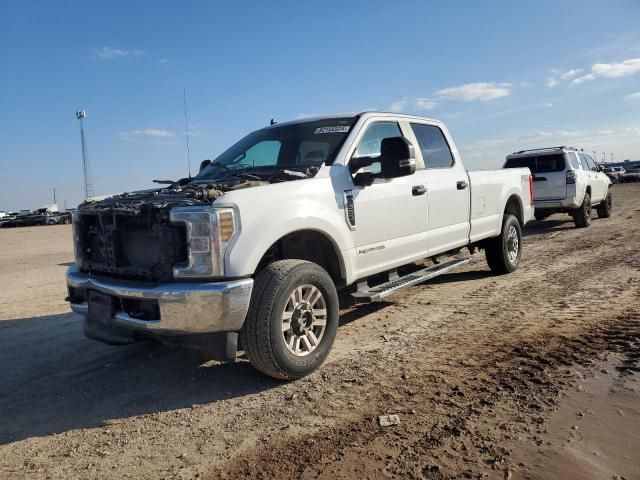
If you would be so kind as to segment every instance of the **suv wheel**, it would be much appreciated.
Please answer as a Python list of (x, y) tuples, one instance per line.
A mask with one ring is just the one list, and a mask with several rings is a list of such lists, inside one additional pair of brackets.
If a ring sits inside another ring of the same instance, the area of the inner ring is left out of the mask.
[(582, 205), (573, 211), (573, 215), (574, 221), (576, 226), (580, 228), (588, 227), (591, 223), (591, 198), (589, 193), (585, 193)]
[(338, 297), (333, 281), (327, 272), (317, 264), (301, 260), (283, 260), (272, 263), (259, 273), (255, 281), (250, 307), (245, 323), (240, 333), (241, 342), (248, 359), (257, 370), (278, 379), (296, 379), (308, 375), (320, 366), (326, 359), (333, 344), (338, 326)]
[(485, 255), (489, 266), (492, 272), (498, 274), (510, 273), (516, 270), (519, 264), (522, 253), (522, 237), (521, 228), (519, 222), (515, 216), (510, 214), (505, 214), (503, 220), (501, 232), (499, 236), (489, 240), (489, 242), (485, 247)]
[(608, 192), (606, 197), (600, 204), (597, 209), (598, 217), (601, 218), (608, 218), (611, 216), (612, 206), (612, 197), (611, 192)]

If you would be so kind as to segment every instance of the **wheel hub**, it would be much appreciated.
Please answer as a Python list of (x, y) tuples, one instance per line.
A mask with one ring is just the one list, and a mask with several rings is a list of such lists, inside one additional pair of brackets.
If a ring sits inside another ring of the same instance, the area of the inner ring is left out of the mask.
[(327, 322), (327, 304), (322, 292), (314, 285), (305, 284), (295, 288), (289, 297), (282, 313), (282, 332), (284, 341), (289, 352), (297, 356), (306, 356), (315, 350), (319, 345), (324, 335)]

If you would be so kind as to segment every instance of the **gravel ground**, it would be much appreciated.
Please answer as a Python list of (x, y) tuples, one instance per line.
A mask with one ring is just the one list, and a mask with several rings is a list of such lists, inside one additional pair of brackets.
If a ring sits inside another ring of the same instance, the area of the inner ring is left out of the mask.
[[(280, 383), (257, 374), (243, 358), (234, 364), (202, 363), (194, 355), (152, 344), (111, 347), (83, 338), (79, 316), (66, 312), (64, 266), (72, 261), (70, 226), (0, 230), (3, 258), (0, 269), (0, 361), (4, 371), (0, 379), (0, 477), (14, 479), (209, 478), (544, 478), (562, 465), (563, 478), (640, 478), (638, 455), (614, 457), (618, 441), (622, 451), (640, 432), (640, 385), (637, 381), (640, 353), (640, 188), (638, 184), (614, 185), (614, 213), (611, 219), (595, 219), (588, 229), (575, 229), (568, 216), (556, 215), (543, 222), (533, 222), (526, 228), (523, 263), (515, 274), (493, 277), (480, 254), (472, 265), (427, 284), (412, 287), (379, 304), (343, 308), (337, 340), (329, 360), (318, 372), (298, 382)], [(571, 440), (574, 451), (597, 448), (598, 435), (590, 435), (589, 422), (609, 400), (619, 401), (626, 421), (615, 423), (615, 434), (602, 434), (609, 444), (588, 459), (600, 468), (572, 469), (564, 442)], [(580, 427), (586, 433), (563, 435), (567, 416), (581, 407)], [(581, 386), (604, 375), (614, 388), (596, 388), (586, 393)], [(378, 415), (398, 414), (400, 425), (379, 427)]]

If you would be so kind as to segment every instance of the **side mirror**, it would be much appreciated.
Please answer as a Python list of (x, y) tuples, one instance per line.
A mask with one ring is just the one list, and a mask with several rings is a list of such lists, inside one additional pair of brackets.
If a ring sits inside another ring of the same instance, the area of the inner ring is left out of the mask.
[(416, 169), (415, 153), (414, 148), (406, 138), (402, 137), (389, 137), (383, 139), (381, 143), (381, 153), (380, 158), (381, 168), (381, 172), (380, 176), (384, 178), (393, 178), (405, 176), (413, 174)]
[(200, 172), (210, 165), (212, 160), (206, 159), (201, 162), (199, 169)]

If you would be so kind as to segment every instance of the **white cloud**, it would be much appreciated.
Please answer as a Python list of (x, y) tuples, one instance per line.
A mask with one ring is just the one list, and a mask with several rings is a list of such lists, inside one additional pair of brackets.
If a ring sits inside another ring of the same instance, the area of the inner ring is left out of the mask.
[(164, 64), (168, 62), (170, 60), (167, 58), (160, 58), (158, 61), (159, 64)]
[(402, 99), (392, 102), (389, 107), (389, 111), (399, 113), (397, 112), (402, 112), (406, 107), (408, 103), (408, 101), (407, 97), (403, 97)]
[(119, 136), (126, 137), (140, 136), (147, 137), (156, 137), (161, 138), (174, 137), (176, 133), (163, 129), (158, 129), (148, 128), (150, 129), (136, 130), (126, 132), (122, 132)]
[(560, 78), (564, 80), (572, 78), (576, 76), (584, 71), (583, 69), (571, 69), (569, 70), (563, 74), (562, 74)]
[(571, 82), (574, 84), (580, 84), (589, 81), (593, 80), (597, 77), (592, 73), (576, 78)]
[(511, 84), (507, 83), (483, 82), (465, 84), (460, 86), (443, 89), (436, 92), (438, 97), (449, 100), (472, 101), (486, 101), (508, 96), (511, 92)]
[(546, 83), (547, 87), (552, 88), (556, 86), (558, 82), (557, 81), (555, 78), (549, 78)]
[(565, 131), (562, 130), (558, 131), (541, 131), (533, 132), (519, 136), (517, 140), (531, 140), (551, 137), (558, 138), (575, 137), (581, 133), (574, 131)]
[(434, 108), (438, 105), (438, 102), (434, 100), (427, 98), (416, 98), (415, 101), (415, 106), (417, 109), (426, 110), (430, 110)]
[(625, 98), (629, 100), (640, 100), (640, 92), (636, 92), (626, 96)]
[(137, 49), (135, 50), (119, 49), (107, 46), (105, 46), (100, 49), (96, 51), (96, 57), (103, 60), (111, 60), (119, 58), (134, 57), (142, 56), (146, 54), (146, 51)]
[(592, 71), (595, 75), (608, 78), (615, 78), (634, 74), (640, 71), (640, 58), (634, 58), (619, 63), (601, 64), (594, 64), (592, 67)]
[(640, 72), (640, 58), (632, 58), (622, 62), (604, 63), (593, 64), (591, 68), (591, 73), (574, 79), (571, 83), (578, 84), (598, 78), (616, 78), (631, 75)]

